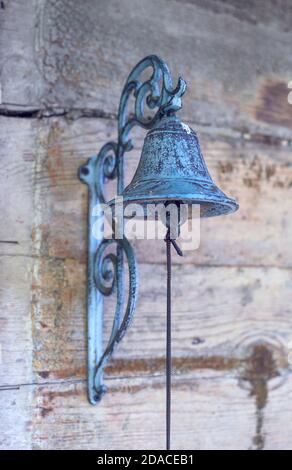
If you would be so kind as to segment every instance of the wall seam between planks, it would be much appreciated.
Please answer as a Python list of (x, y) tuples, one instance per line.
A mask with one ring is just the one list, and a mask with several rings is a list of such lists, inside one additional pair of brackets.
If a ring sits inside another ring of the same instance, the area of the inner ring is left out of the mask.
[[(81, 119), (103, 119), (116, 121), (119, 116), (115, 113), (110, 113), (99, 109), (81, 108), (36, 108), (24, 107), (20, 110), (17, 104), (9, 105), (2, 104), (0, 107), (0, 116), (9, 118), (32, 119), (43, 120), (41, 119), (64, 118), (74, 121)], [(281, 137), (275, 132), (271, 132), (270, 129), (265, 132), (256, 132), (249, 128), (225, 127), (215, 127), (208, 123), (199, 122), (186, 119), (189, 124), (200, 129), (204, 132), (209, 133), (223, 137), (230, 137), (239, 140), (276, 147), (280, 146), (287, 147), (292, 147), (292, 139), (287, 136)], [(291, 135), (290, 130), (288, 135)]]
[[(47, 386), (64, 385), (87, 384), (87, 379), (65, 379), (63, 380), (56, 380), (41, 382), (36, 382), (16, 384), (8, 384), (0, 386), (0, 393), (3, 392), (13, 390), (19, 390), (26, 387), (34, 387), (39, 388)], [(116, 376), (105, 376), (105, 379), (110, 382), (117, 381), (143, 379), (147, 380), (165, 378), (164, 372), (159, 374), (124, 375)], [(196, 370), (212, 370), (214, 369), (208, 368), (205, 369), (201, 368), (193, 370), (193, 374), (190, 373), (186, 374), (182, 374), (178, 372), (174, 372), (172, 375), (173, 377), (180, 378), (184, 377), (189, 379), (191, 381), (197, 378), (198, 380), (198, 375), (196, 375)], [(236, 367), (231, 371), (221, 370), (218, 372), (222, 372), (222, 376), (219, 378), (233, 378), (239, 381), (240, 377), (240, 374), (236, 373), (237, 369)], [(286, 369), (280, 376), (281, 378), (286, 380), (288, 377), (292, 375), (292, 370)], [(203, 377), (199, 377), (200, 381), (207, 379), (208, 380), (218, 380), (218, 375), (213, 376)], [(145, 382), (145, 387), (147, 384)]]
[[(190, 267), (212, 269), (216, 268), (221, 269), (221, 268), (240, 269), (276, 269), (281, 270), (288, 271), (292, 270), (292, 266), (281, 266), (270, 264), (265, 265), (259, 264), (220, 264), (198, 263), (185, 261), (183, 264), (174, 262), (173, 261), (173, 266), (178, 267)], [(69, 257), (59, 257), (39, 255), (16, 253), (0, 253), (0, 257), (21, 257), (38, 260), (51, 261), (65, 261), (80, 262), (78, 259)], [(138, 262), (140, 266), (153, 266), (151, 265), (160, 266), (164, 266), (165, 264), (163, 261), (159, 262)], [(86, 264), (82, 262), (79, 264)]]

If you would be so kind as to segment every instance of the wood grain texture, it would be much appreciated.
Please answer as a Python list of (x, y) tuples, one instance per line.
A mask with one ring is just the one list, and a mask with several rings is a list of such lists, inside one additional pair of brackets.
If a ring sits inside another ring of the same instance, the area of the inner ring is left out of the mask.
[[(41, 23), (41, 50), (43, 54), (43, 74), (46, 84), (45, 98), (47, 103), (53, 106), (57, 104), (63, 107), (95, 108), (108, 113), (116, 113), (121, 89), (129, 71), (141, 58), (153, 52), (161, 55), (170, 65), (174, 75), (184, 75), (190, 85), (185, 99), (184, 116), (200, 123), (240, 128), (256, 129), (291, 128), (292, 111), (287, 102), (287, 84), (291, 77), (291, 58), (290, 49), (291, 33), (283, 32), (283, 28), (272, 28), (272, 36), (269, 29), (245, 20), (243, 14), (240, 20), (227, 13), (223, 2), (218, 3), (216, 10), (206, 9), (195, 3), (160, 0), (159, 7), (155, 0), (144, 2), (140, 0), (129, 1), (109, 0), (97, 3), (89, 0), (81, 6), (70, 0), (46, 2)], [(273, 113), (265, 98), (274, 99), (277, 104)], [(164, 13), (157, 15), (158, 9)]]
[(0, 322), (1, 326), (0, 333), (1, 360), (0, 371), (0, 386), (12, 385), (31, 382), (32, 378), (32, 349), (31, 326), (31, 277), (32, 263), (30, 259), (26, 257), (10, 256), (2, 256), (0, 258)]
[(37, 6), (42, 2), (30, 0), (4, 0), (1, 5), (0, 16), (0, 109), (4, 110), (9, 109), (16, 109), (23, 111), (28, 108), (31, 109), (38, 108), (40, 105), (42, 82), (37, 63), (34, 44), (35, 38), (35, 27), (37, 19)]
[[(233, 216), (210, 219), (201, 221), (201, 243), (200, 250), (185, 252), (185, 258), (174, 257), (174, 263), (188, 263), (215, 265), (228, 265), (292, 267), (292, 251), (288, 241), (292, 236), (292, 221), (290, 215), (290, 204), (292, 189), (292, 172), (291, 168), (292, 148), (287, 142), (256, 139), (250, 140), (236, 134), (215, 133), (205, 128), (198, 128), (202, 149), (212, 176), (220, 187), (239, 201), (240, 211)], [(54, 118), (44, 125), (40, 142), (42, 148), (36, 185), (39, 190), (40, 222), (42, 244), (41, 251), (43, 255), (84, 261), (85, 257), (87, 202), (87, 187), (80, 184), (76, 175), (80, 164), (86, 161), (89, 155), (95, 154), (107, 140), (116, 139), (116, 123), (110, 120), (100, 119), (81, 119), (67, 122), (64, 118)], [(165, 247), (162, 241), (152, 241), (138, 240), (135, 244), (139, 262), (165, 263)], [(134, 134), (135, 150), (125, 155), (126, 175), (126, 183), (130, 182), (138, 163), (145, 133), (138, 131)], [(108, 184), (108, 198), (114, 196), (114, 185)], [(82, 220), (81, 230), (76, 230), (76, 226), (80, 226)]]
[[(91, 409), (85, 401), (83, 384), (38, 387), (37, 392), (38, 406), (36, 411), (38, 420), (35, 427), (34, 444), (36, 448), (89, 449), (165, 449), (165, 387), (163, 378), (151, 378), (144, 385), (140, 378), (112, 381), (111, 390), (99, 408)], [(238, 448), (247, 448), (251, 445), (250, 436), (254, 432), (253, 413), (253, 401), (245, 390), (238, 388), (236, 379), (219, 375), (200, 380), (195, 376), (181, 377), (173, 383), (173, 423), (172, 446), (179, 449)], [(241, 425), (239, 430), (234, 415), (240, 417)], [(229, 429), (230, 433), (223, 433), (224, 429)], [(233, 403), (232, 409), (229, 403)]]
[(256, 2), (239, 0), (177, 0), (182, 6), (186, 3), (188, 3), (199, 6), (213, 12), (232, 16), (238, 20), (256, 25), (274, 26), (281, 29), (285, 32), (291, 32), (292, 8), (291, 2), (284, 0), (257, 0)]
[(33, 390), (31, 386), (18, 386), (4, 389), (0, 388), (0, 402), (1, 406), (0, 411), (1, 426), (0, 447), (1, 450), (31, 450), (32, 446), (31, 436), (33, 427), (33, 409), (31, 405), (33, 396)]
[[(173, 275), (173, 345), (174, 367), (179, 370), (183, 365), (185, 359), (187, 368), (197, 368), (204, 363), (204, 357), (211, 359), (207, 363), (212, 369), (212, 360), (215, 369), (223, 367), (230, 357), (236, 361), (247, 355), (251, 345), (261, 342), (270, 344), (281, 367), (287, 368), (287, 350), (291, 335), (291, 271), (273, 268), (268, 269), (244, 268), (215, 268), (186, 266), (176, 266)], [(34, 353), (34, 369), (38, 374), (40, 379), (68, 379), (84, 377), (85, 371), (85, 266), (73, 261), (43, 260), (38, 271), (38, 286), (35, 282), (38, 310), (33, 319), (34, 329), (34, 339), (40, 346)], [(163, 266), (155, 265), (155, 276), (152, 265), (140, 264), (140, 281), (139, 300), (134, 321), (125, 341), (120, 344), (110, 374), (125, 374), (146, 373), (164, 370), (165, 338), (165, 297), (166, 293), (165, 280), (166, 272)], [(111, 298), (106, 304), (105, 323), (105, 340), (109, 337), (115, 298)]]
[(34, 161), (35, 137), (34, 122), (17, 119), (10, 120), (0, 117), (0, 124), (1, 133), (0, 142), (0, 177), (1, 181), (0, 198), (0, 211), (1, 215), (0, 234), (0, 416), (1, 428), (0, 445), (1, 449), (31, 449), (31, 441), (32, 419), (30, 406), (32, 397), (31, 390), (27, 387), (20, 391), (20, 384), (31, 384), (33, 380), (32, 367), (33, 347), (31, 317), (31, 287), (33, 263), (30, 255), (32, 251), (32, 238), (34, 195)]
[(101, 0), (97, 2), (89, 0), (79, 4), (71, 0), (40, 0), (28, 3), (24, 0), (15, 0), (7, 3), (7, 8), (1, 11), (2, 21), (2, 44), (8, 40), (12, 48), (2, 56), (2, 98), (3, 108), (15, 104), (34, 109), (54, 109), (56, 113), (75, 108), (81, 110), (81, 114), (91, 111), (100, 115), (116, 114), (121, 90), (131, 68), (144, 56), (155, 53), (163, 57), (169, 64), (174, 76), (183, 75), (189, 83), (183, 112), (184, 118), (202, 124), (283, 136), (290, 137), (292, 110), (287, 101), (288, 83), (291, 79), (291, 30), (290, 26), (291, 8), (288, 0), (276, 5), (270, 0), (253, 6), (246, 2), (233, 2), (159, 0), (159, 4), (154, 0)]
[[(98, 408), (90, 406), (87, 401), (84, 381), (53, 382), (47, 381), (42, 384), (23, 385), (14, 390), (1, 391), (1, 397), (6, 406), (6, 412), (4, 416), (5, 428), (1, 438), (5, 448), (59, 449), (164, 449), (164, 440), (165, 378), (160, 375), (144, 377), (139, 375), (131, 377), (106, 379), (109, 391)], [(204, 367), (195, 371), (180, 370), (180, 374), (173, 377), (173, 448), (185, 449), (244, 449), (281, 448), (284, 444), (287, 449), (291, 447), (289, 439), (290, 425), (290, 405), (286, 398), (290, 392), (292, 375), (278, 369), (270, 349), (263, 345), (252, 348), (250, 357), (240, 366), (218, 370), (209, 370)], [(15, 426), (13, 420), (21, 411), (21, 417)], [(286, 433), (283, 440), (279, 440), (284, 425)], [(23, 422), (26, 431), (17, 432)], [(282, 404), (279, 408), (279, 397)]]
[[(0, 216), (0, 395), (1, 449), (164, 449), (165, 247), (162, 241), (134, 241), (140, 269), (140, 298), (133, 325), (106, 370), (106, 382), (110, 390), (100, 405), (94, 408), (88, 404), (86, 396), (86, 319), (85, 294), (87, 189), (77, 178), (78, 167), (107, 141), (116, 138), (116, 116), (121, 89), (131, 68), (145, 55), (156, 52), (167, 61), (174, 77), (181, 75), (189, 82), (181, 117), (198, 131), (203, 151), (212, 175), (221, 188), (240, 202), (240, 211), (233, 216), (202, 221), (200, 248), (180, 259), (174, 255), (173, 284), (173, 447), (183, 449), (291, 449), (291, 337), (292, 274), (291, 169), (292, 144), (291, 135), (292, 107), (287, 103), (288, 83), (291, 79), (291, 3), (287, 0), (249, 2), (238, 0), (108, 0), (76, 2), (72, 0), (4, 0), (0, 6)], [(130, 182), (140, 155), (144, 132), (138, 129), (134, 134), (135, 150), (126, 155), (126, 182)], [(114, 303), (111, 297), (105, 305), (105, 339), (110, 333)], [(113, 185), (107, 185), (108, 198), (115, 193)]]
[(0, 127), (1, 131), (0, 146), (0, 158), (1, 164), (0, 169), (1, 187), (0, 210), (1, 215), (0, 234), (0, 254), (16, 254), (27, 255), (32, 253), (32, 231), (33, 227), (34, 187), (36, 141), (37, 131), (37, 121), (24, 120), (15, 118), (11, 120), (8, 118), (0, 117)]
[[(87, 404), (84, 383), (50, 384), (35, 387), (34, 392), (35, 405), (33, 443), (33, 449), (100, 449), (104, 450), (117, 449), (164, 449), (165, 398), (164, 378), (159, 377), (149, 378), (146, 382), (138, 377), (122, 379), (107, 380), (110, 390), (98, 407), (92, 408)], [(269, 450), (285, 448), (291, 449), (291, 442), (289, 438), (290, 426), (287, 417), (291, 412), (291, 404), (285, 399), (291, 392), (291, 375), (284, 378), (280, 385), (279, 381), (271, 381), (267, 389), (269, 398), (266, 409), (262, 410), (261, 427), (254, 419), (256, 407), (253, 393), (248, 387), (242, 386), (235, 374), (205, 372), (204, 376), (197, 374), (185, 374), (173, 380), (173, 422), (172, 445), (174, 449), (229, 450), (258, 450), (263, 443)], [(285, 426), (285, 436), (279, 440)], [(21, 388), (19, 396), (25, 392)]]

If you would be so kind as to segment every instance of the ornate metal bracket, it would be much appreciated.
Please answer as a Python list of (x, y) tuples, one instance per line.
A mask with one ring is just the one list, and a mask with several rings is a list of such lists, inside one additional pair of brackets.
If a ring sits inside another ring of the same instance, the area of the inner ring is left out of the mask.
[[(147, 57), (137, 64), (128, 77), (121, 96), (118, 117), (118, 141), (105, 144), (97, 155), (92, 156), (86, 163), (79, 168), (79, 176), (82, 182), (87, 183), (89, 193), (88, 216), (88, 265), (87, 298), (88, 346), (88, 393), (89, 401), (93, 404), (99, 402), (106, 390), (103, 381), (103, 371), (115, 348), (125, 334), (133, 316), (137, 299), (138, 283), (138, 272), (134, 252), (129, 242), (125, 237), (121, 239), (105, 239), (103, 233), (103, 220), (98, 209), (100, 204), (105, 203), (104, 186), (107, 180), (117, 179), (117, 194), (121, 195), (124, 189), (124, 154), (133, 148), (132, 142), (129, 136), (131, 129), (136, 125), (149, 130), (163, 115), (172, 113), (181, 108), (181, 97), (185, 91), (187, 83), (180, 77), (177, 86), (173, 89), (171, 77), (168, 67), (159, 57), (153, 55)], [(117, 304), (110, 337), (103, 352), (103, 298), (110, 295), (116, 290)], [(126, 255), (129, 271), (129, 296), (123, 317), (124, 302), (124, 255)], [(146, 81), (141, 81), (141, 75), (149, 66), (152, 70), (151, 77)], [(129, 100), (133, 96), (135, 100), (135, 110), (134, 115), (130, 115), (128, 109)], [(106, 253), (106, 249), (112, 243), (116, 243), (116, 254)], [(150, 110), (157, 110), (150, 118), (145, 115), (145, 106)]]

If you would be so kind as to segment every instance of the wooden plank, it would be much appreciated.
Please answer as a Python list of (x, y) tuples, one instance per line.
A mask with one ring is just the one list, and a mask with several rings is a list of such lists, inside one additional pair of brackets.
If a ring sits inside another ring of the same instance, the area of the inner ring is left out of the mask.
[(23, 387), (20, 394), (19, 384), (33, 383), (32, 368), (32, 340), (31, 309), (30, 301), (31, 297), (31, 280), (32, 260), (25, 256), (1, 255), (0, 260), (0, 420), (1, 424), (0, 443), (0, 449), (31, 449), (31, 433), (32, 429), (31, 412), (32, 390), (28, 387)]
[[(2, 428), (0, 448), (5, 449), (93, 449), (164, 449), (165, 382), (163, 377), (152, 377), (145, 381), (143, 377), (106, 380), (109, 390), (98, 407), (93, 407), (87, 402), (85, 384), (81, 382), (65, 383), (48, 383), (38, 386), (21, 386), (15, 390), (1, 390), (0, 395), (5, 406), (5, 413), (1, 416)], [(173, 379), (173, 447), (182, 449), (263, 449), (276, 450), (291, 449), (291, 442), (289, 436), (291, 432), (289, 419), (291, 408), (289, 399), (291, 386), (291, 375), (271, 376), (266, 385), (262, 379), (265, 373), (264, 367), (260, 371), (255, 363), (259, 379), (266, 389), (266, 393), (255, 396), (254, 391), (257, 383), (243, 382), (244, 374), (237, 371), (229, 372), (199, 371), (195, 373), (183, 374)], [(34, 399), (33, 423), (29, 417), (32, 410), (30, 403), (32, 395)], [(25, 426), (26, 433), (18, 432), (21, 426)], [(259, 411), (262, 415), (259, 428)], [(29, 440), (33, 429), (33, 441)]]
[(35, 40), (36, 34), (35, 27), (37, 22), (38, 10), (40, 2), (35, 2), (23, 0), (3, 0), (1, 4), (0, 15), (0, 46), (1, 50), (0, 59), (0, 110), (19, 110), (21, 113), (27, 109), (39, 108), (42, 91), (42, 80), (37, 61), (37, 56), (35, 53)]
[[(255, 396), (253, 387), (243, 386), (241, 381), (235, 375), (207, 372), (201, 380), (198, 375), (184, 375), (178, 378), (174, 377), (173, 385), (172, 418), (172, 447), (176, 449), (201, 450), (231, 450), (290, 449), (291, 420), (289, 420), (291, 405), (288, 397), (291, 387), (291, 374), (284, 379), (275, 378), (263, 385), (265, 391)], [(97, 407), (93, 408), (86, 402), (84, 384), (48, 385), (36, 388), (37, 404), (34, 439), (34, 447), (42, 449), (130, 449), (164, 449), (165, 441), (165, 384), (163, 378), (157, 377), (142, 383), (141, 378), (110, 380), (110, 390)]]
[[(32, 366), (31, 307), (30, 303), (31, 299), (31, 280), (32, 262), (28, 257), (12, 256), (0, 256), (0, 332), (1, 361), (0, 362), (0, 386), (13, 385), (24, 383), (30, 383), (32, 380)], [(4, 403), (1, 402), (2, 406), (5, 408)]]
[[(287, 367), (287, 345), (290, 338), (291, 325), (291, 270), (272, 268), (219, 268), (197, 267), (187, 265), (173, 267), (173, 351), (175, 368), (180, 369), (184, 363), (187, 368), (209, 367), (223, 369), (229, 366), (228, 358), (239, 360), (248, 355), (250, 347), (259, 341), (272, 345), (282, 367)], [(34, 318), (34, 342), (42, 346), (34, 350), (34, 369), (40, 380), (85, 378), (86, 349), (85, 336), (86, 315), (85, 306), (85, 265), (72, 260), (41, 259), (38, 269), (38, 279), (34, 279), (34, 294), (37, 300)], [(139, 300), (133, 324), (116, 352), (116, 360), (109, 371), (110, 375), (128, 375), (156, 373), (164, 370), (165, 341), (166, 273), (164, 266), (139, 264), (140, 280)], [(109, 337), (115, 301), (113, 297), (106, 300), (105, 327), (105, 340)]]
[[(292, 178), (291, 159), (292, 153), (291, 146), (284, 141), (266, 141), (239, 139), (237, 134), (216, 134), (199, 127), (202, 148), (210, 171), (218, 185), (229, 194), (237, 198), (240, 205), (240, 211), (232, 216), (214, 218), (201, 221), (201, 244), (199, 250), (186, 252), (184, 258), (174, 257), (174, 263), (188, 263), (215, 265), (232, 265), (273, 266), (292, 267), (292, 254), (291, 245), (286, 241), (292, 238), (292, 223), (290, 215), (290, 207)], [(63, 119), (51, 119), (47, 126), (43, 126), (42, 147), (36, 186), (39, 190), (39, 210), (40, 214), (39, 227), (42, 240), (41, 253), (46, 256), (85, 260), (86, 247), (87, 188), (79, 182), (77, 175), (78, 167), (91, 155), (97, 152), (106, 141), (116, 138), (116, 123), (110, 120), (82, 119), (68, 122)], [(162, 241), (150, 241), (138, 240), (135, 244), (139, 262), (165, 263), (165, 247)], [(144, 133), (139, 130), (134, 135), (136, 149), (125, 156), (126, 168), (126, 183), (130, 181), (137, 166), (143, 142)], [(109, 186), (109, 197), (113, 196), (114, 183)]]
[[(285, 136), (290, 137), (292, 109), (287, 103), (288, 83), (291, 79), (291, 9), (288, 1), (283, 1), (280, 8), (271, 0), (253, 7), (243, 2), (232, 4), (224, 2), (180, 1), (150, 0), (142, 4), (140, 0), (102, 0), (97, 3), (93, 0), (86, 0), (86, 6), (66, 0), (38, 2), (35, 10), (32, 3), (28, 6), (26, 0), (16, 0), (5, 3), (6, 8), (1, 10), (3, 27), (0, 41), (12, 44), (8, 50), (3, 46), (2, 69), (2, 101), (4, 110), (10, 104), (43, 108), (53, 108), (58, 112), (72, 107), (81, 109), (81, 115), (91, 110), (97, 115), (116, 114), (122, 87), (131, 68), (148, 53), (157, 53), (167, 61), (174, 76), (183, 75), (188, 82), (189, 90), (185, 97), (184, 118), (202, 124)], [(156, 13), (163, 10), (163, 16)]]
[(0, 450), (30, 450), (32, 447), (31, 437), (33, 424), (31, 419), (32, 415), (32, 410), (31, 405), (33, 393), (33, 388), (28, 386), (19, 387), (3, 389), (0, 386), (0, 413), (1, 423), (0, 446)]
[(286, 32), (291, 32), (292, 10), (292, 6), (289, 0), (280, 0), (277, 4), (277, 8), (275, 8), (275, 2), (268, 0), (259, 0), (256, 2), (252, 2), (247, 6), (246, 2), (234, 0), (176, 0), (183, 5), (186, 3), (190, 3), (215, 12), (218, 13), (230, 15), (243, 22), (248, 22), (253, 24), (264, 25), (280, 28)]
[[(145, 384), (138, 378), (113, 381), (111, 390), (97, 407), (93, 408), (87, 402), (83, 384), (57, 385), (38, 387), (36, 395), (37, 403), (34, 437), (34, 448), (41, 449), (136, 449), (165, 449), (165, 392), (164, 379), (158, 378), (150, 380)], [(199, 380), (195, 377), (181, 377), (178, 381), (174, 380), (172, 415), (173, 428), (172, 435), (172, 447), (178, 449), (206, 449), (217, 448), (230, 449), (237, 448), (244, 449), (249, 447), (254, 429), (253, 400), (246, 391), (238, 388), (236, 379), (225, 377), (220, 374), (216, 377)], [(237, 428), (240, 420), (241, 426)]]
[[(175, 77), (181, 74), (189, 82), (189, 90), (185, 100), (184, 116), (201, 123), (239, 128), (268, 129), (271, 133), (276, 126), (291, 129), (292, 108), (287, 104), (287, 85), (291, 77), (290, 35), (284, 32), (282, 27), (265, 26), (246, 20), (245, 12), (249, 11), (249, 4), (242, 8), (240, 20), (227, 12), (222, 1), (215, 8), (207, 10), (193, 3), (185, 2), (149, 0), (142, 5), (140, 0), (129, 1), (111, 0), (97, 4), (93, 1), (88, 2), (88, 9), (68, 2), (58, 1), (45, 6), (41, 27), (40, 42), (43, 53), (43, 71), (47, 85), (46, 102), (52, 105), (59, 104), (63, 106), (97, 109), (109, 113), (116, 113), (122, 87), (131, 68), (149, 52), (158, 52), (170, 65)], [(268, 17), (278, 16), (275, 6)], [(263, 4), (256, 17), (260, 18), (264, 8)], [(157, 15), (158, 9), (163, 11), (163, 15)]]
[(31, 449), (31, 433), (32, 427), (30, 406), (32, 397), (31, 390), (25, 387), (19, 394), (19, 384), (33, 383), (32, 366), (33, 346), (31, 316), (31, 277), (33, 266), (32, 258), (28, 255), (32, 254), (32, 234), (34, 222), (34, 190), (35, 150), (37, 122), (33, 121), (0, 117), (1, 134), (0, 157), (1, 164), (0, 169), (1, 186), (0, 207), (1, 216), (0, 239), (0, 388), (1, 429), (0, 446), (3, 449)]
[(32, 252), (32, 243), (34, 194), (35, 151), (37, 130), (37, 122), (33, 121), (14, 118), (8, 118), (0, 117), (0, 127), (1, 131), (0, 146), (0, 162), (1, 160), (0, 173), (1, 184), (0, 193), (0, 211), (1, 215), (0, 236), (0, 254), (16, 254), (27, 255)]
[[(99, 449), (103, 450), (118, 449), (164, 449), (165, 399), (165, 379), (162, 375), (145, 377), (139, 376), (133, 377), (107, 379), (108, 392), (98, 406), (93, 407), (87, 402), (85, 382), (75, 381), (61, 383), (47, 382), (41, 385), (21, 386), (12, 390), (0, 390), (0, 396), (6, 408), (0, 421), (4, 424), (1, 436), (0, 449), (30, 448), (35, 449)], [(173, 377), (172, 434), (173, 448), (210, 450), (217, 449), (291, 449), (289, 437), (291, 433), (290, 404), (291, 375), (277, 369), (271, 350), (263, 345), (258, 345), (240, 367), (219, 371), (210, 370), (184, 371)]]

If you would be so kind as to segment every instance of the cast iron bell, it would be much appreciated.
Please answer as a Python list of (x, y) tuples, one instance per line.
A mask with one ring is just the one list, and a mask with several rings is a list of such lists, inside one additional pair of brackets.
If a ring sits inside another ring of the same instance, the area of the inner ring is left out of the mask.
[(231, 213), (239, 209), (236, 201), (226, 196), (214, 183), (209, 173), (200, 148), (197, 134), (177, 117), (173, 115), (162, 117), (147, 134), (145, 139), (139, 164), (133, 179), (122, 194), (124, 206), (130, 203), (136, 203), (144, 206), (149, 204), (173, 202), (187, 204), (200, 204), (201, 217), (208, 217)]

